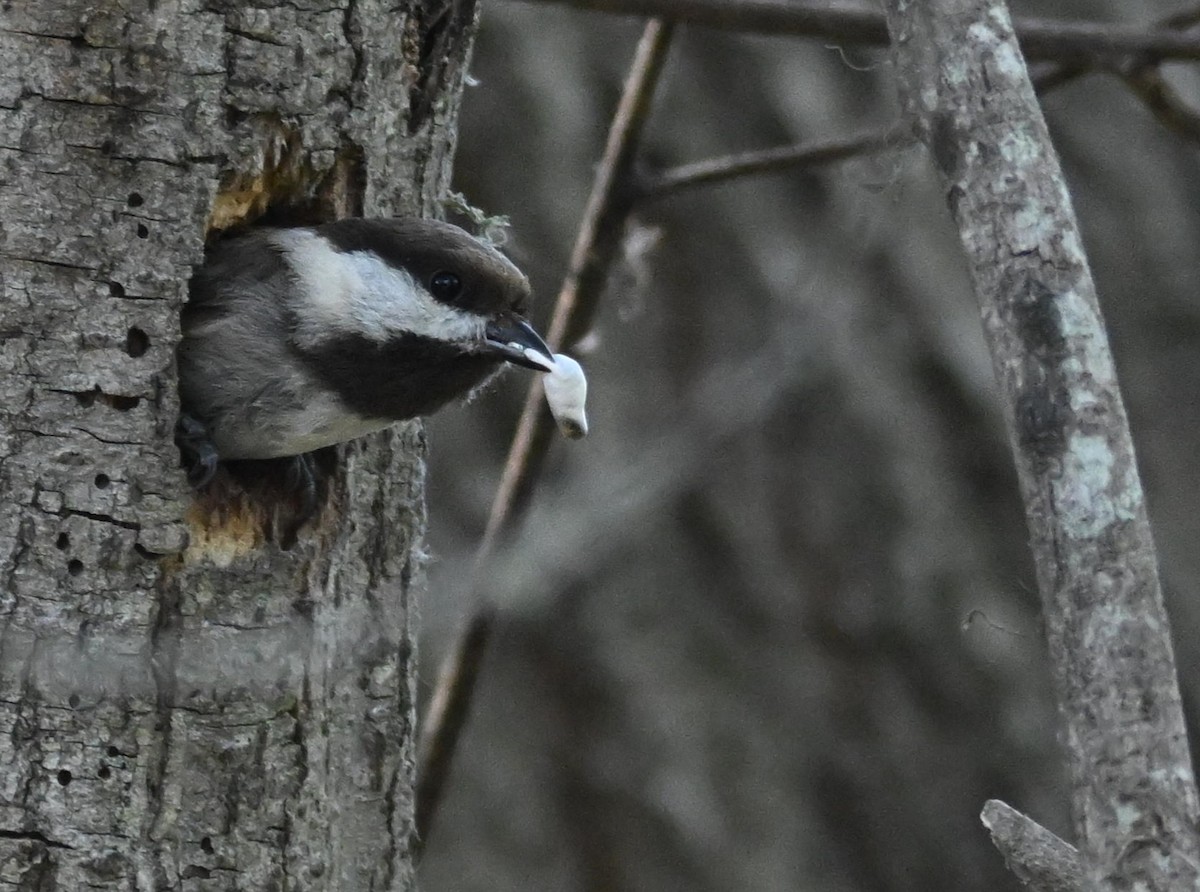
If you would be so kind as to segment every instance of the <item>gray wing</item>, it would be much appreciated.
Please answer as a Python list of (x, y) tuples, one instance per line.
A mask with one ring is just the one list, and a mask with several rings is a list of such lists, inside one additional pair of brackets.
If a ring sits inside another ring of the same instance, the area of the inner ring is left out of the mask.
[(245, 306), (247, 296), (263, 297), (281, 309), (287, 301), (287, 292), (292, 283), (282, 252), (272, 240), (272, 230), (258, 230), (217, 244), (207, 252), (204, 265), (194, 275), (189, 286), (189, 298), (182, 314), (183, 337), (199, 335), (205, 326), (231, 314), (254, 310)]
[(311, 395), (312, 384), (290, 349), (290, 306), (294, 281), (269, 229), (221, 242), (209, 252), (204, 266), (193, 276), (181, 320), (183, 336), (178, 351), (181, 401), (184, 409), (205, 424), (223, 458), (258, 457), (280, 439), (279, 418), (300, 410)]

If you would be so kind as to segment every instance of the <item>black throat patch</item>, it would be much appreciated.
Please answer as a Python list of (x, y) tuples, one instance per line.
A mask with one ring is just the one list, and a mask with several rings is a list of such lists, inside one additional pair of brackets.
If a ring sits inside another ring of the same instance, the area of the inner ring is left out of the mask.
[(315, 350), (297, 350), (307, 367), (352, 410), (363, 417), (401, 420), (430, 414), (448, 403), (465, 396), (499, 369), (503, 362), (494, 356), (468, 352), (455, 345), (405, 332), (382, 343), (354, 334), (340, 335), (324, 342)]

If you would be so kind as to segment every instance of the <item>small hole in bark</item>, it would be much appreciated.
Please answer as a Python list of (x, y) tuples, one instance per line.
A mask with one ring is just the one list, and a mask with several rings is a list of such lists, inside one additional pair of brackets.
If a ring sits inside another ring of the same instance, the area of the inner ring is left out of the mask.
[(82, 561), (78, 559), (73, 559), (68, 562), (67, 567), (69, 574), (73, 576), (78, 576), (84, 571), (84, 565)]
[(107, 765), (102, 764), (98, 770), (97, 774), (99, 778), (103, 780), (107, 780), (111, 775), (111, 771)]
[(147, 351), (149, 347), (149, 337), (144, 331), (136, 327), (132, 327), (127, 331), (126, 347), (126, 351), (128, 355), (135, 358), (143, 356)]
[(99, 146), (99, 151), (105, 155), (110, 155), (114, 153), (116, 148), (115, 143), (112, 139), (104, 139)]
[(114, 282), (110, 282), (109, 285), (110, 294), (115, 297), (125, 297), (125, 289), (120, 283)]
[(211, 838), (205, 835), (200, 841), (200, 846), (203, 851), (208, 854), (213, 854), (214, 850)]
[(57, 777), (58, 783), (62, 786), (68, 786), (72, 780), (72, 775), (70, 771), (63, 769), (58, 772)]
[(70, 545), (70, 536), (65, 532), (61, 532), (58, 536), (55, 543), (56, 547), (61, 550), (66, 550)]
[(138, 238), (142, 239), (146, 239), (148, 237), (149, 231), (147, 227), (143, 224), (138, 224), (136, 232)]
[(109, 745), (106, 751), (107, 755), (111, 758), (115, 758), (120, 755), (119, 749), (115, 746)]
[(68, 705), (72, 708), (77, 708), (81, 700), (77, 694), (71, 694), (68, 698)]
[(127, 201), (128, 206), (133, 207), (140, 207), (144, 202), (143, 197), (138, 193), (134, 192), (128, 196)]
[(100, 489), (107, 488), (110, 484), (111, 480), (106, 474), (100, 473), (95, 476), (94, 481), (95, 486)]
[(112, 395), (107, 397), (107, 400), (111, 406), (119, 411), (129, 411), (138, 406), (141, 398), (134, 396)]

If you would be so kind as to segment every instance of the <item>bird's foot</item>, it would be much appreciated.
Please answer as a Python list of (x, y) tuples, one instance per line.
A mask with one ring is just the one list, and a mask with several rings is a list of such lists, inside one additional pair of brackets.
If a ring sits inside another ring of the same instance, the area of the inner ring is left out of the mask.
[(324, 490), (324, 475), (312, 452), (279, 460), (286, 463), (282, 482), (285, 491), (293, 495), (292, 510), (277, 516), (277, 533), (280, 546), (285, 550), (290, 549), (298, 539), (299, 532), (318, 512), (323, 500)]
[(204, 488), (214, 478), (220, 458), (215, 445), (202, 422), (188, 414), (182, 413), (176, 423), (175, 441), (181, 453), (182, 465), (186, 470), (189, 483), (196, 490)]
[(298, 506), (295, 521), (295, 528), (301, 527), (311, 519), (316, 512), (320, 501), (320, 485), (319, 474), (312, 453), (305, 453), (291, 458), (286, 472), (285, 483), (287, 489), (297, 494)]

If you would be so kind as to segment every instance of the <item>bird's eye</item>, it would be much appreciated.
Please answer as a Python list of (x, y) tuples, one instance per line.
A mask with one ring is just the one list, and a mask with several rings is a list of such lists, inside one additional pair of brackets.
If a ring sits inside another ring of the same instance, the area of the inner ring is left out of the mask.
[(432, 276), (430, 282), (430, 290), (433, 296), (440, 300), (450, 300), (457, 296), (462, 290), (462, 282), (456, 274), (448, 271), (438, 271)]

